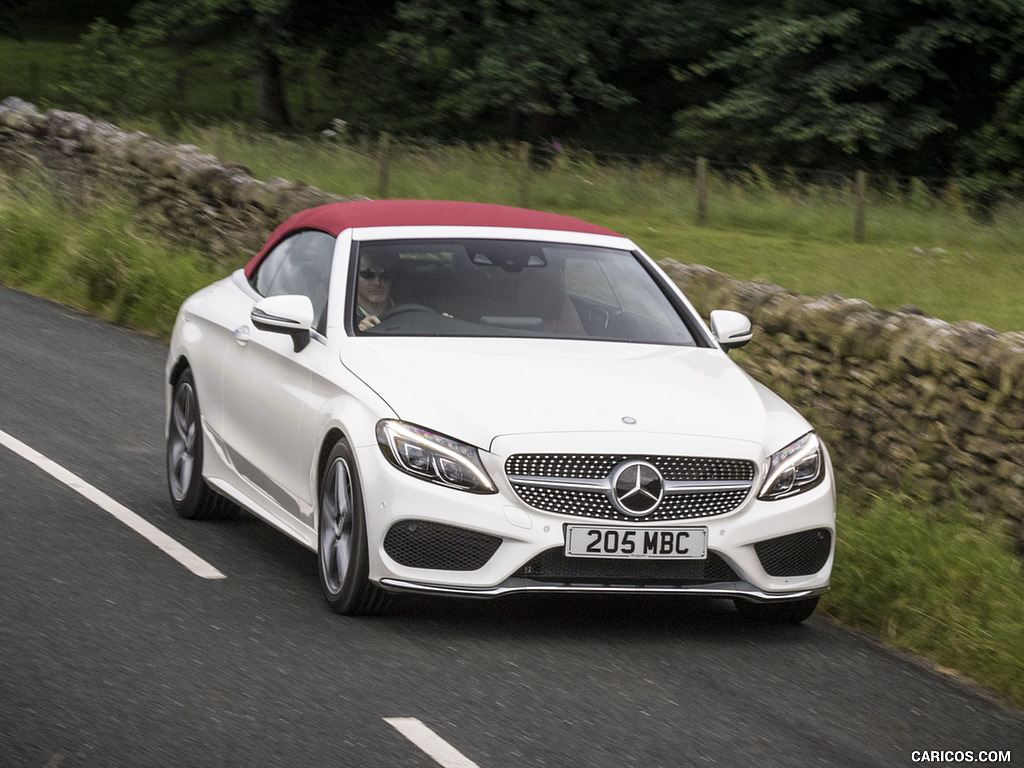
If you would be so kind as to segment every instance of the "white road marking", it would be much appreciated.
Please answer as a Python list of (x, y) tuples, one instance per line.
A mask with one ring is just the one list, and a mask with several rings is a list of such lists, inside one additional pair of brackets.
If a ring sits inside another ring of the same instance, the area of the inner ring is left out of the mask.
[(442, 739), (419, 720), (415, 718), (385, 718), (383, 719), (444, 768), (479, 768), (477, 764), (467, 758)]
[(227, 577), (210, 564), (153, 525), (79, 477), (0, 429), (0, 444), (37, 466), (111, 515), (162, 550), (196, 575), (208, 579), (223, 579)]

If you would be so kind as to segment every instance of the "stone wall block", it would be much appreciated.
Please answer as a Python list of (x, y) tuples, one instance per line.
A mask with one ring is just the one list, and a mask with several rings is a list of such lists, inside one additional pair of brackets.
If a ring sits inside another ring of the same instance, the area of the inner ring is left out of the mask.
[(245, 174), (236, 174), (233, 178), (233, 194), (238, 203), (244, 206), (252, 212), (253, 208), (260, 209), (259, 201), (262, 199), (265, 185), (261, 182)]
[(15, 132), (30, 135), (36, 134), (40, 129), (45, 130), (45, 119), (35, 109), (33, 105), (16, 97), (7, 97), (0, 104), (0, 126), (10, 129)]
[(137, 132), (128, 135), (127, 140), (124, 145), (126, 161), (144, 172), (149, 173), (147, 161), (154, 151), (152, 144), (153, 140), (149, 135), (141, 132)]
[(84, 132), (86, 121), (84, 117), (74, 113), (57, 110), (52, 110), (46, 114), (45, 127), (45, 135), (49, 138), (62, 139), (75, 138)]
[(761, 306), (756, 321), (767, 333), (791, 335), (795, 326), (795, 313), (801, 302), (801, 297), (795, 294), (781, 291), (773, 291)]
[(124, 135), (114, 126), (103, 121), (91, 121), (78, 138), (79, 144), (83, 153), (95, 154), (100, 153), (109, 154), (111, 145), (123, 139)]
[(173, 165), (176, 154), (172, 149), (160, 143), (138, 138), (134, 141), (129, 143), (129, 160), (147, 175), (158, 178), (162, 178), (171, 175), (167, 171), (168, 165)]
[(731, 308), (753, 317), (759, 316), (761, 307), (770, 299), (773, 294), (781, 289), (774, 285), (765, 281), (747, 282), (734, 281), (730, 284), (723, 287), (723, 299), (728, 302)]

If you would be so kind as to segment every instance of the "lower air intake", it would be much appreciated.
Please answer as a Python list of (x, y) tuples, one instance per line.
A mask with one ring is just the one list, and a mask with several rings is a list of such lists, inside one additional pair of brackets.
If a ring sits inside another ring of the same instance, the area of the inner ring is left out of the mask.
[(472, 571), (483, 567), (495, 553), (502, 542), (501, 538), (453, 526), (430, 522), (410, 520), (396, 523), (389, 529), (384, 541), (384, 550), (394, 561), (405, 567), (456, 571)]
[(755, 544), (755, 550), (766, 573), (774, 577), (786, 577), (812, 575), (821, 570), (827, 562), (831, 549), (831, 532), (827, 529), (816, 529), (766, 540)]
[(706, 560), (660, 560), (580, 558), (565, 557), (562, 548), (553, 548), (542, 553), (530, 561), (514, 574), (515, 577), (563, 584), (584, 583), (597, 584), (656, 585), (697, 584), (735, 581), (739, 580), (732, 568), (715, 553), (710, 551)]

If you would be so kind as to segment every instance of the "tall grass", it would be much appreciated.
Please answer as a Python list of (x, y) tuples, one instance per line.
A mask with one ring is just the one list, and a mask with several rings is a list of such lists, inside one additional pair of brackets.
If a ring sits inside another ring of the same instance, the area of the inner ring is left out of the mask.
[(157, 235), (139, 225), (133, 201), (110, 194), (75, 206), (55, 190), (43, 173), (0, 176), (0, 282), (86, 310), (107, 321), (125, 325), (166, 339), (179, 306), (188, 295), (221, 275), (210, 261), (195, 251), (171, 247)]
[(823, 601), (823, 609), (844, 623), (866, 629), (890, 646), (920, 654), (947, 668), (984, 682), (987, 688), (1024, 707), (1024, 654), (1020, 653), (1024, 630), (1024, 561), (1012, 554), (1009, 534), (996, 523), (978, 520), (960, 508), (932, 509), (908, 498), (892, 494), (878, 496), (869, 508), (853, 513), (841, 508), (833, 588)]

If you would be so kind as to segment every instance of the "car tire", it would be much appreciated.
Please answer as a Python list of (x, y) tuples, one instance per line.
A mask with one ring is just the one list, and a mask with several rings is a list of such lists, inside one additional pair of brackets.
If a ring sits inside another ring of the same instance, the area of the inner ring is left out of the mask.
[(803, 599), (774, 603), (758, 603), (739, 598), (734, 599), (735, 607), (742, 618), (749, 621), (761, 623), (792, 624), (798, 624), (809, 618), (814, 612), (821, 597)]
[(203, 438), (198, 398), (191, 370), (186, 368), (179, 376), (173, 388), (166, 451), (167, 479), (172, 505), (181, 517), (194, 520), (229, 519), (236, 515), (238, 507), (212, 490), (202, 477), (203, 455)]
[(327, 460), (320, 484), (318, 510), (318, 568), (321, 587), (327, 603), (334, 612), (346, 615), (367, 615), (382, 611), (389, 602), (389, 594), (368, 580), (368, 550), (365, 517), (360, 484), (352, 451), (345, 440), (340, 440), (333, 448)]

